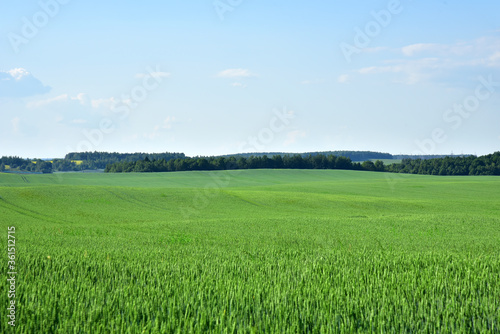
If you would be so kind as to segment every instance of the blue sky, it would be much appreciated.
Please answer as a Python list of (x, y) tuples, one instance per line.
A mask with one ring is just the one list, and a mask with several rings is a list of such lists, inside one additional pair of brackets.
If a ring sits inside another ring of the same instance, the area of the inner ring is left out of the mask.
[(199, 0), (185, 1), (129, 1), (27, 0), (0, 2), (0, 155), (47, 158), (64, 156), (67, 152), (86, 150), (130, 152), (183, 152), (189, 155), (210, 155), (243, 152), (270, 151), (296, 152), (334, 150), (368, 150), (407, 154), (492, 153), (500, 148), (500, 1), (318, 1)]

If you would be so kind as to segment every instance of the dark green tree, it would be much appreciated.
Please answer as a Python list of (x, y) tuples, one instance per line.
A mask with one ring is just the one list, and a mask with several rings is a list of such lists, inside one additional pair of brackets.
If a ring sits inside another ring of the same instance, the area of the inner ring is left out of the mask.
[(38, 161), (36, 165), (36, 170), (37, 172), (48, 173), (52, 173), (52, 163), (49, 161)]
[(365, 161), (362, 163), (362, 167), (364, 170), (371, 171), (375, 171), (376, 169), (375, 165), (372, 161), (368, 160), (369, 161)]
[(385, 167), (383, 161), (379, 160), (378, 159), (375, 163), (375, 170), (380, 171), (384, 171), (385, 169)]

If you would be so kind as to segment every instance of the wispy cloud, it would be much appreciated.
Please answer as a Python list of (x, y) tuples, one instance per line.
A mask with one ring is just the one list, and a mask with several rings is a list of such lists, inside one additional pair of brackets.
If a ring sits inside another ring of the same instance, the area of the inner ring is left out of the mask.
[(19, 131), (19, 126), (20, 118), (18, 117), (16, 117), (11, 120), (13, 132), (16, 133), (20, 132)]
[(420, 43), (404, 46), (396, 50), (403, 57), (386, 60), (381, 63), (357, 69), (353, 72), (362, 75), (391, 74), (398, 75), (392, 79), (395, 82), (410, 84), (414, 84), (425, 81), (442, 79), (473, 68), (500, 68), (500, 38), (494, 37), (483, 37), (472, 41), (449, 44)]
[(30, 102), (28, 102), (26, 106), (30, 109), (43, 107), (51, 104), (56, 103), (67, 101), (68, 101), (69, 97), (68, 94), (65, 94), (54, 97)]
[(453, 44), (445, 44), (423, 43), (413, 44), (402, 47), (401, 52), (407, 57), (416, 56), (427, 53), (431, 55), (448, 57), (453, 56), (479, 56), (492, 51), (492, 46), (499, 42), (491, 38), (481, 38), (474, 41), (468, 42), (460, 42)]
[(174, 122), (176, 122), (176, 117), (174, 116), (168, 116), (164, 121), (162, 127), (162, 128), (167, 129), (171, 129)]
[(231, 86), (240, 88), (244, 88), (248, 87), (240, 82), (235, 82), (231, 84)]
[(112, 107), (119, 101), (113, 97), (93, 99), (84, 93), (80, 93), (75, 96), (67, 94), (63, 94), (50, 98), (34, 100), (27, 103), (26, 107), (31, 110), (36, 110), (38, 114), (43, 114), (54, 119), (56, 123), (82, 127), (83, 126), (97, 126), (104, 117), (108, 119), (115, 119), (120, 116), (113, 112)]
[(324, 80), (320, 79), (321, 80), (305, 80), (301, 81), (301, 84), (304, 85), (311, 85), (324, 83)]
[(253, 73), (249, 70), (247, 69), (227, 69), (222, 71), (217, 74), (217, 77), (226, 78), (236, 78), (253, 77), (257, 75)]
[(80, 93), (73, 97), (68, 94), (63, 94), (55, 97), (28, 102), (26, 106), (31, 109), (36, 108), (40, 108), (45, 107), (56, 104), (61, 104), (71, 102), (76, 103), (83, 106), (87, 106), (94, 109), (98, 109), (102, 108), (109, 109), (117, 100), (113, 97), (107, 98), (91, 99), (86, 93)]
[(167, 72), (156, 71), (158, 72), (143, 73), (139, 73), (134, 77), (141, 79), (145, 78), (150, 76), (154, 78), (167, 78), (171, 76), (171, 73)]
[(440, 49), (439, 45), (435, 44), (430, 44), (420, 43), (418, 44), (414, 44), (406, 46), (401, 48), (402, 53), (406, 56), (412, 56), (418, 53), (425, 51), (435, 51), (436, 49)]
[(111, 109), (113, 105), (114, 105), (119, 102), (118, 101), (116, 98), (112, 97), (108, 98), (92, 99), (90, 101), (90, 105), (95, 109), (103, 108), (107, 109)]
[(167, 130), (171, 129), (173, 125), (176, 121), (176, 117), (174, 116), (167, 116), (169, 117), (165, 118), (162, 124), (154, 126), (153, 131), (149, 133), (145, 133), (144, 132), (143, 137), (151, 140), (162, 136), (162, 132), (163, 133)]
[(498, 51), (492, 55), (488, 58), (488, 65), (491, 67), (495, 67), (500, 68), (500, 51)]
[(408, 60), (396, 60), (391, 62), (394, 64), (381, 66), (374, 66), (362, 68), (357, 71), (360, 75), (381, 74), (386, 73), (397, 74), (398, 76), (393, 78), (393, 81), (410, 85), (429, 79), (441, 72), (446, 71), (451, 65), (445, 60), (437, 58), (422, 58), (424, 59)]
[(339, 76), (338, 75), (337, 82), (340, 83), (345, 83), (349, 81), (350, 76), (347, 74), (343, 74)]

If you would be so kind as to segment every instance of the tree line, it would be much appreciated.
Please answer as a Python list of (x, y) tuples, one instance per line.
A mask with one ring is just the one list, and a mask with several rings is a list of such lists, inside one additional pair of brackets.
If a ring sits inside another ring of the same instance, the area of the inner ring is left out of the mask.
[(370, 161), (364, 162), (363, 164), (354, 162), (349, 158), (341, 156), (327, 155), (319, 155), (303, 157), (298, 154), (294, 155), (276, 155), (272, 157), (265, 155), (261, 156), (239, 157), (199, 157), (193, 158), (175, 159), (167, 161), (163, 159), (159, 160), (151, 160), (148, 158), (133, 162), (120, 162), (106, 166), (105, 172), (159, 172), (192, 171), (226, 170), (233, 169), (320, 169), (377, 170), (382, 171), (384, 166), (383, 161), (378, 161), (374, 163)]
[(81, 152), (67, 153), (64, 159), (54, 159), (50, 160), (34, 159), (25, 159), (15, 156), (5, 156), (0, 159), (0, 172), (6, 171), (37, 172), (49, 173), (59, 171), (76, 171), (105, 169), (107, 165), (123, 161), (131, 162), (132, 161), (142, 160), (148, 157), (152, 159), (163, 159), (167, 161), (171, 159), (185, 158), (184, 153), (172, 153), (168, 152), (162, 153), (135, 153)]
[(281, 156), (277, 155), (270, 157), (266, 155), (260, 156), (241, 157), (237, 158), (233, 156), (227, 157), (205, 157), (185, 158), (152, 160), (147, 157), (143, 160), (128, 162), (119, 162), (106, 166), (105, 172), (117, 173), (138, 172), (163, 172), (186, 171), (201, 171), (239, 169), (336, 169), (357, 170), (434, 175), (500, 175), (500, 151), (496, 153), (484, 156), (451, 157), (428, 159), (403, 159), (401, 163), (386, 165), (380, 160), (373, 162), (369, 160), (362, 163), (354, 162), (349, 158), (341, 156), (317, 154), (304, 157), (298, 154)]
[(433, 175), (500, 175), (500, 152), (494, 152), (496, 153), (478, 157), (474, 156), (458, 157), (449, 157), (430, 159), (403, 159), (401, 163), (387, 165), (385, 169), (388, 172)]
[(25, 159), (15, 156), (4, 156), (0, 158), (0, 172), (11, 171), (19, 171), (37, 173), (52, 173), (52, 165), (50, 162), (39, 159)]
[[(146, 158), (157, 160), (162, 159), (168, 160), (186, 157), (184, 153), (173, 153), (169, 152), (161, 153), (128, 153), (106, 152), (96, 152), (73, 152), (66, 154), (65, 159), (58, 159), (54, 160), (54, 170), (57, 171), (78, 170), (97, 169), (105, 169), (107, 165), (119, 162), (129, 162), (143, 160)], [(73, 161), (78, 161), (78, 163), (72, 162)]]

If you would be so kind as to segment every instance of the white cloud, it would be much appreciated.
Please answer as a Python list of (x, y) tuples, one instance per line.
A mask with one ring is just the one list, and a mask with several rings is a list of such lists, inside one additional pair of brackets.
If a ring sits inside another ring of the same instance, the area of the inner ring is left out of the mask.
[(422, 55), (427, 56), (449, 58), (465, 60), (469, 60), (469, 63), (473, 63), (473, 60), (487, 58), (492, 54), (496, 53), (500, 48), (500, 38), (496, 37), (483, 37), (470, 41), (463, 41), (452, 44), (419, 43), (405, 46), (401, 48), (401, 52), (407, 57)]
[(110, 109), (113, 104), (117, 102), (117, 101), (114, 97), (108, 98), (90, 99), (88, 95), (84, 93), (80, 93), (73, 97), (72, 97), (67, 94), (63, 94), (55, 97), (34, 101), (27, 103), (27, 108), (37, 108), (46, 107), (55, 104), (59, 104), (66, 103), (75, 102), (83, 106), (88, 106), (93, 109), (99, 109), (101, 108)]
[(159, 71), (155, 72), (145, 73), (140, 73), (136, 74), (136, 78), (142, 79), (148, 76), (151, 76), (155, 78), (167, 78), (171, 76), (171, 73), (167, 72), (164, 72)]
[(70, 100), (68, 94), (64, 94), (52, 98), (44, 99), (36, 101), (29, 102), (26, 106), (29, 108), (38, 108), (46, 106), (51, 104)]
[(493, 67), (500, 67), (500, 51), (499, 51), (495, 53), (489, 58), (488, 65), (488, 66)]
[(321, 84), (325, 82), (323, 79), (318, 79), (314, 80), (304, 80), (300, 82), (303, 85), (310, 85)]
[(14, 68), (16, 69), (12, 69), (5, 72), (8, 73), (14, 78), (14, 79), (18, 81), (25, 77), (29, 76), (30, 74), (28, 71), (23, 68)]
[(51, 88), (42, 84), (42, 82), (36, 78), (24, 68), (17, 68), (5, 71), (0, 71), (0, 97), (6, 97), (13, 98), (26, 97), (49, 92)]
[(421, 59), (406, 61), (393, 61), (394, 65), (378, 66), (374, 66), (362, 68), (357, 71), (360, 74), (365, 75), (389, 73), (401, 75), (393, 81), (410, 85), (411, 85), (431, 78), (436, 72), (436, 70), (445, 70), (449, 65), (437, 58), (425, 58)]
[(230, 85), (234, 87), (246, 88), (247, 86), (239, 82), (235, 82)]
[(75, 97), (71, 97), (71, 100), (77, 101), (82, 105), (89, 105), (89, 103), (93, 103), (92, 102), (88, 96), (88, 95), (84, 93), (80, 93)]
[(465, 56), (480, 56), (492, 51), (492, 47), (495, 43), (498, 44), (498, 39), (482, 37), (473, 41), (465, 42), (459, 42), (452, 44), (418, 43), (402, 47), (401, 51), (404, 55), (409, 57), (418, 55), (419, 54), (429, 53), (435, 56), (440, 56), (447, 57), (454, 56), (458, 57)]
[(401, 49), (402, 53), (407, 56), (412, 56), (417, 53), (425, 51), (430, 51), (434, 50), (439, 46), (436, 44), (430, 44), (421, 43), (417, 44), (414, 44), (406, 46)]
[(450, 78), (455, 78), (469, 76), (470, 70), (479, 71), (474, 68), (500, 68), (500, 38), (488, 37), (483, 37), (472, 41), (466, 42), (459, 42), (452, 44), (443, 44), (421, 43), (408, 45), (400, 48), (400, 53), (406, 57), (403, 58), (386, 60), (379, 64), (358, 69), (356, 73), (364, 75), (391, 74), (395, 76), (391, 79), (395, 82), (407, 84), (414, 84), (425, 81), (438, 80), (443, 80), (451, 82)]
[(228, 69), (222, 71), (217, 74), (217, 77), (228, 78), (248, 77), (252, 77), (257, 75), (252, 73), (247, 69)]
[(27, 103), (26, 107), (32, 110), (36, 110), (37, 114), (54, 119), (56, 124), (62, 124), (73, 127), (99, 127), (100, 122), (104, 119), (112, 120), (115, 124), (119, 124), (120, 115), (112, 110), (117, 101), (114, 97), (93, 99), (84, 93), (80, 93), (73, 96), (66, 94), (62, 94), (57, 96), (44, 99), (33, 100)]
[(105, 98), (95, 99), (90, 100), (90, 105), (91, 103), (92, 108), (97, 109), (102, 108), (111, 109), (113, 105), (114, 105), (119, 102), (118, 100), (113, 97), (109, 98)]
[(403, 66), (399, 65), (396, 65), (392, 66), (374, 66), (362, 68), (357, 71), (360, 74), (371, 74), (386, 73), (390, 72), (394, 73), (398, 73), (402, 71), (403, 70)]

